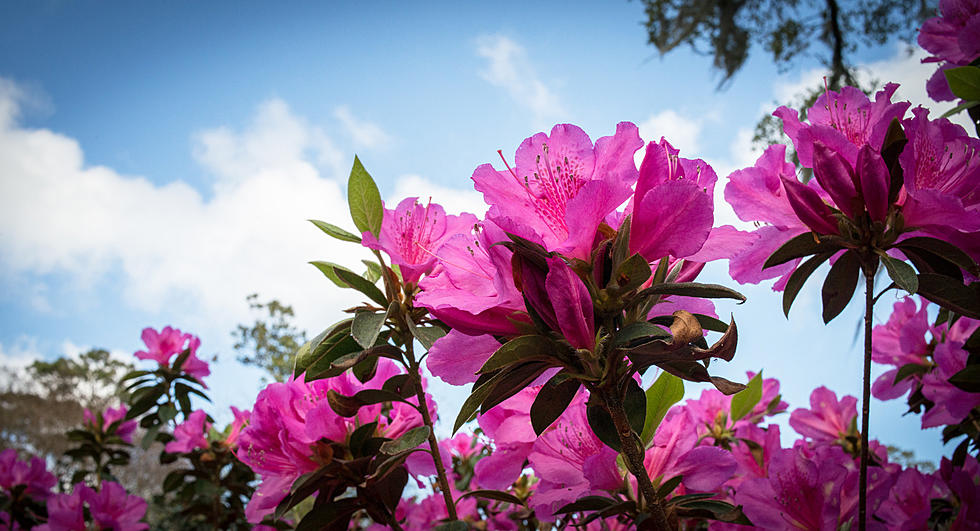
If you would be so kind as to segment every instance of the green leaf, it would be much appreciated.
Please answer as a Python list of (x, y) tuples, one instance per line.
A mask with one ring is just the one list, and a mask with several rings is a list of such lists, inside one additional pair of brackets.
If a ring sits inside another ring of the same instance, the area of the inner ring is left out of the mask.
[(645, 393), (646, 407), (645, 421), (642, 430), (641, 439), (646, 447), (652, 440), (657, 428), (670, 408), (684, 397), (684, 387), (683, 380), (663, 370), (657, 379)]
[(621, 501), (619, 500), (601, 496), (585, 496), (571, 503), (565, 505), (555, 511), (555, 514), (563, 514), (602, 510), (617, 504)]
[(381, 453), (388, 455), (393, 455), (416, 448), (427, 440), (431, 429), (427, 426), (418, 426), (405, 433), (396, 439), (385, 442), (380, 449)]
[(894, 379), (893, 384), (894, 385), (916, 374), (923, 374), (928, 373), (930, 368), (928, 366), (916, 363), (908, 363), (899, 368)]
[(962, 390), (973, 393), (980, 393), (980, 365), (969, 365), (953, 375), (949, 379), (950, 383)]
[(160, 406), (158, 410), (158, 417), (160, 418), (161, 422), (166, 423), (176, 417), (177, 411), (171, 404), (165, 404)]
[(958, 105), (946, 112), (941, 115), (940, 118), (947, 118), (963, 111), (968, 110), (980, 105), (980, 101), (966, 101), (963, 103)]
[(381, 313), (369, 312), (365, 311), (356, 313), (351, 324), (351, 335), (360, 346), (364, 348), (369, 348), (375, 345), (377, 339), (390, 311), (389, 306), (389, 312)]
[(609, 447), (618, 452), (622, 452), (621, 443), (614, 422), (609, 413), (598, 401), (593, 402), (591, 395), (586, 410), (588, 424), (598, 439)]
[(389, 302), (384, 294), (375, 285), (359, 275), (348, 270), (334, 267), (334, 272), (339, 279), (350, 287), (359, 291), (383, 308), (389, 307)]
[(763, 266), (764, 269), (776, 266), (790, 261), (794, 259), (822, 252), (835, 251), (840, 249), (840, 245), (831, 241), (826, 236), (818, 242), (813, 233), (809, 232), (799, 235), (789, 240), (768, 257)]
[(478, 489), (476, 490), (468, 491), (457, 498), (456, 503), (458, 504), (460, 500), (469, 497), (474, 497), (510, 503), (516, 505), (524, 505), (524, 502), (519, 498), (509, 493), (497, 490), (483, 489)]
[(694, 316), (702, 328), (706, 330), (722, 333), (726, 333), (729, 328), (729, 324), (716, 318), (707, 315), (694, 313)]
[(760, 370), (749, 382), (745, 389), (733, 395), (731, 403), (730, 417), (733, 423), (745, 417), (758, 404), (762, 397), (762, 371)]
[(564, 374), (558, 373), (548, 381), (537, 395), (530, 409), (530, 416), (534, 432), (540, 436), (567, 408), (575, 396), (581, 384), (578, 380), (567, 378)]
[(413, 335), (423, 346), (426, 350), (430, 350), (435, 342), (439, 339), (445, 336), (447, 332), (443, 329), (437, 326), (412, 326), (411, 331)]
[(911, 249), (920, 249), (925, 250), (953, 264), (958, 267), (975, 275), (980, 275), (980, 268), (969, 255), (957, 247), (945, 241), (930, 237), (914, 237), (901, 241), (894, 246), (902, 250)]
[(329, 280), (339, 287), (346, 289), (352, 287), (337, 276), (335, 269), (341, 269), (353, 273), (348, 269), (328, 261), (311, 261), (310, 264), (314, 266), (324, 274)]
[(727, 298), (745, 302), (745, 296), (734, 290), (721, 285), (690, 282), (683, 282), (681, 283), (665, 283), (652, 286), (644, 289), (637, 293), (637, 298), (641, 298), (656, 295), (670, 295), (685, 296), (701, 298)]
[(433, 528), (433, 531), (466, 531), (470, 529), (470, 526), (465, 521), (457, 520), (453, 520), (455, 521), (446, 522), (439, 525)]
[(897, 286), (910, 294), (914, 294), (918, 289), (918, 280), (914, 268), (905, 262), (891, 257), (883, 253), (880, 257), (890, 278), (894, 281)]
[(642, 342), (636, 340), (646, 340), (650, 338), (667, 338), (671, 337), (667, 331), (651, 322), (641, 321), (625, 326), (614, 335), (613, 344), (616, 347), (625, 347), (632, 344), (638, 344)]
[(833, 252), (825, 252), (813, 256), (805, 261), (797, 267), (788, 280), (784, 291), (782, 301), (784, 314), (788, 319), (788, 314), (794, 301), (805, 282), (820, 265), (834, 254)]
[(918, 275), (919, 285), (918, 294), (928, 300), (962, 315), (974, 319), (980, 319), (980, 282), (975, 282), (967, 286), (947, 277), (942, 275), (922, 273)]
[(973, 66), (964, 66), (945, 70), (944, 74), (950, 89), (954, 95), (961, 99), (969, 101), (975, 101), (980, 100), (980, 68)]
[(511, 340), (504, 344), (486, 361), (477, 374), (488, 374), (519, 362), (554, 358), (553, 353), (558, 349), (558, 345), (548, 337), (537, 335), (524, 335)]
[(850, 301), (857, 286), (861, 270), (860, 260), (856, 252), (848, 251), (838, 259), (832, 267), (825, 280), (822, 291), (823, 307), (823, 319), (826, 324), (840, 314)]
[(383, 276), (383, 272), (381, 266), (375, 262), (367, 260), (361, 260), (365, 265), (367, 269), (363, 276), (368, 279), (368, 282), (375, 283)]
[(376, 238), (380, 231), (384, 210), (379, 191), (376, 184), (356, 155), (348, 182), (348, 201), (352, 220), (359, 231), (364, 232), (371, 232)]
[(357, 243), (361, 243), (361, 239), (360, 237), (337, 226), (321, 220), (310, 219), (309, 221), (312, 223), (326, 234), (339, 240)]
[(651, 277), (651, 269), (649, 263), (639, 254), (634, 254), (619, 265), (619, 266), (610, 279), (608, 287), (612, 290), (618, 293), (623, 293), (639, 287)]
[(476, 382), (470, 395), (464, 402), (454, 424), (453, 435), (465, 423), (470, 419), (477, 410), (505, 373), (501, 372), (481, 383), (480, 380)]
[(677, 475), (664, 482), (659, 488), (657, 492), (660, 499), (666, 499), (666, 497), (676, 489), (683, 479), (683, 475)]

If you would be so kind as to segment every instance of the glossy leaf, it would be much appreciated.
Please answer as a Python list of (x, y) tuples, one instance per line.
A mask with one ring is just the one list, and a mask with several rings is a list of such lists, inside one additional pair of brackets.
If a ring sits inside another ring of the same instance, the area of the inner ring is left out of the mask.
[(318, 269), (322, 273), (332, 282), (339, 287), (347, 289), (351, 287), (336, 274), (336, 269), (341, 269), (353, 273), (349, 269), (334, 263), (326, 261), (311, 261), (309, 263)]
[(943, 71), (950, 89), (954, 95), (963, 100), (972, 101), (980, 100), (980, 67), (972, 66), (961, 66), (947, 69)]
[(469, 497), (473, 497), (498, 501), (509, 503), (516, 505), (524, 505), (524, 502), (519, 498), (509, 493), (497, 490), (483, 489), (478, 489), (476, 490), (468, 491), (457, 498), (456, 503), (458, 504), (460, 500)]
[(645, 393), (646, 405), (646, 413), (645, 420), (641, 435), (641, 439), (646, 447), (652, 440), (657, 428), (670, 408), (684, 398), (684, 391), (683, 380), (667, 372), (663, 372)]
[(783, 293), (782, 303), (784, 314), (787, 318), (792, 305), (806, 281), (818, 267), (832, 256), (835, 252), (824, 252), (813, 256), (799, 265), (789, 278)]
[(758, 404), (762, 397), (763, 386), (762, 375), (762, 371), (759, 371), (748, 383), (745, 389), (733, 395), (731, 403), (730, 418), (734, 422), (743, 418)]
[(418, 426), (405, 433), (398, 438), (384, 443), (381, 447), (380, 451), (384, 454), (389, 455), (393, 455), (416, 448), (427, 440), (431, 429), (427, 426)]
[(375, 237), (379, 236), (384, 210), (379, 191), (376, 184), (356, 155), (349, 178), (347, 192), (351, 217), (358, 230), (362, 232), (371, 232)]
[(893, 258), (887, 255), (882, 255), (881, 259), (889, 276), (896, 285), (910, 294), (914, 294), (918, 289), (918, 281), (915, 270), (908, 264), (903, 261)]
[(822, 291), (823, 307), (823, 319), (826, 324), (840, 314), (850, 301), (857, 286), (861, 271), (860, 261), (856, 252), (849, 251), (842, 255), (832, 267), (825, 280)]
[(974, 319), (980, 319), (980, 282), (975, 282), (967, 286), (940, 274), (918, 274), (919, 285), (918, 294), (928, 300), (962, 315)]
[(375, 285), (359, 275), (348, 270), (334, 267), (334, 272), (338, 278), (350, 287), (359, 291), (383, 308), (388, 308), (389, 302), (385, 296)]
[(360, 237), (337, 226), (321, 220), (310, 219), (309, 221), (322, 231), (328, 235), (339, 240), (357, 243), (361, 243), (361, 239)]
[(607, 446), (618, 452), (622, 451), (621, 443), (613, 420), (610, 415), (598, 400), (593, 401), (591, 397), (587, 404), (586, 415), (590, 428), (597, 438)]
[(533, 360), (549, 359), (558, 347), (555, 342), (545, 336), (535, 335), (527, 335), (515, 338), (500, 346), (476, 374), (487, 374), (519, 362)]
[(575, 396), (581, 384), (578, 380), (567, 378), (560, 372), (549, 380), (538, 393), (530, 409), (530, 416), (533, 428), (536, 434), (540, 436), (567, 408)]
[(794, 259), (822, 252), (835, 251), (840, 249), (840, 245), (835, 243), (825, 236), (819, 242), (813, 232), (808, 232), (799, 235), (789, 240), (770, 255), (764, 264), (763, 269), (776, 266), (790, 261)]
[(637, 293), (637, 298), (642, 298), (657, 295), (670, 295), (685, 296), (701, 298), (726, 298), (733, 299), (743, 302), (746, 300), (745, 296), (734, 290), (721, 285), (690, 282), (683, 282), (681, 283), (667, 283), (655, 285), (644, 289)]

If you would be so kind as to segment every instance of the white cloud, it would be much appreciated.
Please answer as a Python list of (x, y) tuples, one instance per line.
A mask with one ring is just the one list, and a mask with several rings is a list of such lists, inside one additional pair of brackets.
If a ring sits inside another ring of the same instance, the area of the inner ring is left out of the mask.
[(477, 40), (477, 54), (487, 60), (486, 68), (480, 71), (480, 76), (495, 86), (505, 89), (514, 101), (532, 112), (535, 127), (542, 129), (559, 120), (567, 114), (554, 91), (540, 80), (523, 47), (511, 39), (501, 35), (484, 35)]
[(338, 290), (306, 261), (321, 259), (353, 266), (364, 256), (355, 245), (332, 240), (304, 220), (314, 218), (349, 227), (345, 196), (337, 179), (340, 157), (326, 133), (295, 116), (284, 102), (275, 99), (260, 105), (251, 124), (239, 132), (223, 127), (195, 135), (195, 158), (216, 177), (210, 199), (179, 179), (160, 186), (138, 176), (121, 175), (110, 168), (86, 165), (82, 149), (75, 139), (46, 130), (25, 128), (16, 123), (18, 100), (7, 91), (0, 96), (0, 192), (0, 269), (6, 282), (9, 277), (38, 282), (38, 276), (53, 272), (68, 275), (74, 285), (89, 286), (103, 278), (111, 280), (112, 296), (139, 310), (181, 316), (183, 325), (200, 334), (226, 334), (236, 323), (249, 319), (245, 296), (253, 291), (294, 305), (299, 327), (319, 330), (337, 316), (337, 309), (354, 305), (358, 298), (349, 290)]
[(0, 343), (0, 366), (8, 369), (19, 370), (25, 368), (35, 361), (46, 358), (41, 353), (37, 345), (37, 338), (22, 336), (14, 340), (13, 344), (7, 345)]
[(638, 125), (640, 136), (646, 141), (659, 141), (662, 136), (682, 153), (692, 154), (700, 152), (701, 148), (699, 138), (703, 123), (703, 118), (692, 118), (681, 115), (672, 109), (669, 109), (652, 115)]
[(438, 185), (419, 175), (407, 174), (398, 178), (393, 192), (385, 200), (388, 208), (394, 208), (398, 201), (406, 197), (418, 197), (423, 201), (431, 197), (432, 201), (442, 206), (448, 214), (457, 215), (462, 212), (471, 213), (482, 219), (489, 207), (484, 201), (482, 194), (472, 188), (464, 189), (452, 188)]
[(346, 105), (338, 106), (334, 111), (334, 115), (342, 124), (347, 132), (351, 137), (356, 147), (372, 148), (381, 147), (389, 143), (391, 139), (387, 133), (377, 124), (359, 119), (353, 115), (351, 111)]

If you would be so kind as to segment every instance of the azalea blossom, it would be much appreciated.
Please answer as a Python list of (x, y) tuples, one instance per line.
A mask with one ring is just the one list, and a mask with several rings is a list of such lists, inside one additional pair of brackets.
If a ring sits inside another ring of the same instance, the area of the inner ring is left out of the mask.
[(190, 453), (196, 448), (207, 449), (209, 445), (206, 434), (211, 427), (211, 423), (207, 421), (207, 414), (202, 410), (196, 410), (188, 416), (186, 420), (175, 428), (174, 432), (175, 440), (167, 443), (164, 450), (169, 453)]
[(505, 170), (497, 170), (490, 164), (481, 165), (474, 171), (472, 179), (490, 207), (487, 217), (507, 232), (529, 239), (542, 241), (547, 250), (559, 252), (568, 257), (588, 259), (597, 231), (604, 218), (629, 198), (638, 175), (633, 156), (643, 143), (634, 124), (622, 121), (613, 136), (599, 138), (594, 144), (583, 130), (571, 124), (557, 124), (549, 134), (539, 133), (523, 141), (517, 149), (513, 168), (504, 160)]
[(822, 385), (810, 394), (810, 409), (804, 409), (800, 408), (793, 411), (790, 417), (790, 424), (798, 433), (815, 441), (822, 442), (831, 442), (841, 440), (856, 432), (857, 404), (857, 398), (850, 396), (845, 396), (838, 400), (836, 393)]
[(15, 449), (9, 448), (0, 452), (0, 489), (10, 496), (16, 487), (25, 486), (24, 494), (40, 501), (48, 498), (52, 495), (51, 489), (57, 484), (57, 479), (52, 473), (48, 471), (44, 460), (38, 457), (32, 457), (27, 461), (21, 461)]
[(943, 71), (951, 67), (968, 65), (980, 56), (980, 0), (940, 0), (939, 5), (940, 15), (929, 19), (923, 23), (918, 38), (918, 44), (933, 55), (922, 60), (924, 63), (935, 62), (940, 63), (940, 67), (930, 78), (926, 86), (929, 97), (937, 101), (948, 101), (956, 99), (950, 90)]
[(458, 216), (445, 214), (443, 207), (430, 201), (423, 206), (416, 197), (408, 197), (399, 202), (395, 210), (385, 209), (379, 236), (375, 237), (369, 230), (362, 233), (362, 244), (368, 248), (385, 251), (390, 257), (393, 263), (399, 265), (404, 282), (417, 282), (421, 276), (430, 272), (436, 261), (435, 251), (448, 239), (457, 234), (468, 233), (477, 220), (473, 214), (465, 213)]
[(102, 425), (98, 425), (96, 415), (86, 408), (83, 413), (83, 419), (85, 423), (90, 425), (95, 429), (107, 434), (111, 426), (116, 423), (119, 423), (113, 433), (127, 443), (132, 443), (132, 437), (136, 427), (136, 420), (125, 421), (127, 410), (126, 404), (121, 404), (116, 408), (107, 408), (102, 414)]
[(48, 506), (49, 518), (47, 523), (36, 528), (40, 531), (85, 531), (90, 528), (86, 523), (86, 506), (92, 525), (99, 529), (112, 529), (118, 531), (140, 531), (149, 528), (147, 524), (141, 522), (146, 512), (147, 502), (139, 496), (131, 495), (119, 484), (111, 481), (104, 481), (97, 492), (83, 483), (75, 484), (72, 494), (57, 494), (50, 500)]
[(186, 373), (194, 377), (203, 384), (203, 378), (211, 374), (207, 363), (197, 357), (196, 352), (200, 345), (200, 339), (190, 334), (186, 334), (177, 329), (167, 326), (159, 332), (152, 328), (145, 328), (142, 333), (142, 338), (147, 347), (146, 351), (136, 351), (135, 357), (142, 360), (154, 360), (162, 367), (169, 367), (173, 356), (187, 350), (191, 352), (180, 368)]

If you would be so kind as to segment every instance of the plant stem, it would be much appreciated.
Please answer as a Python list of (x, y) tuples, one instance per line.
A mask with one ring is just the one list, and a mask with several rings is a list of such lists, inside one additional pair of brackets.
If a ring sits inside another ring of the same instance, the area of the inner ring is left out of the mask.
[(622, 400), (617, 391), (616, 389), (600, 391), (599, 395), (603, 401), (614, 423), (620, 442), (625, 462), (632, 475), (637, 479), (639, 490), (647, 503), (647, 507), (650, 513), (651, 529), (658, 531), (666, 531), (670, 529), (662, 503), (644, 465), (644, 455), (643, 446), (638, 437), (631, 428)]
[(427, 403), (421, 382), (420, 365), (415, 359), (413, 352), (413, 344), (411, 338), (406, 343), (406, 354), (410, 363), (409, 372), (413, 380), (420, 412), (422, 416), (424, 424), (429, 427), (428, 442), (437, 473), (439, 487), (443, 494), (449, 519), (458, 520), (455, 504), (439, 449), (438, 442), (435, 435), (433, 422), (428, 410)]
[(869, 426), (871, 385), (872, 319), (874, 300), (874, 272), (868, 268), (864, 270), (866, 282), (865, 312), (864, 321), (864, 350), (863, 383), (860, 465), (859, 486), (859, 531), (866, 531), (867, 511), (867, 472), (869, 456)]

